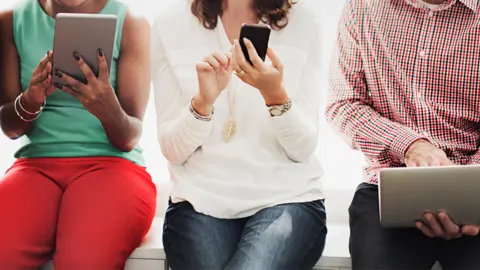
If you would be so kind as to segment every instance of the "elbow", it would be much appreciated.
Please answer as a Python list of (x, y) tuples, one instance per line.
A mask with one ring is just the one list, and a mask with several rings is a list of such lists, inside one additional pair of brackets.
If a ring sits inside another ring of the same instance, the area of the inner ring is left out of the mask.
[(330, 124), (334, 122), (336, 118), (336, 112), (338, 109), (338, 104), (336, 103), (328, 103), (325, 109), (324, 114), (325, 117), (328, 123), (330, 123)]
[(183, 165), (186, 161), (186, 159), (184, 159), (179, 156), (174, 154), (170, 151), (165, 151), (162, 147), (162, 150), (161, 150), (164, 157), (170, 164), (177, 166)]
[(307, 149), (303, 149), (305, 150), (287, 152), (288, 157), (293, 161), (297, 163), (308, 163), (314, 154), (314, 151), (316, 150)]
[(130, 152), (134, 150), (136, 146), (136, 143), (135, 143), (131, 142), (133, 143), (128, 143), (116, 145), (116, 148), (123, 152)]
[(326, 121), (334, 130), (342, 132), (344, 131), (346, 123), (349, 117), (349, 113), (347, 108), (348, 102), (346, 101), (335, 101), (337, 102), (332, 102), (327, 104), (324, 114)]
[(171, 149), (170, 149), (167, 147), (161, 145), (161, 151), (165, 159), (171, 164), (177, 166), (183, 165), (186, 161), (186, 159), (182, 157), (177, 153)]
[(4, 134), (8, 139), (12, 140), (16, 140), (20, 138), (21, 136), (14, 132), (5, 132), (4, 130)]
[(171, 143), (167, 140), (163, 138), (163, 137), (160, 133), (158, 136), (158, 140), (162, 154), (167, 161), (171, 164), (177, 166), (182, 165), (186, 162), (187, 158), (182, 157), (174, 148)]
[(134, 138), (124, 142), (121, 142), (113, 143), (116, 148), (123, 152), (130, 152), (134, 150), (138, 144), (139, 140), (139, 138)]
[(318, 142), (318, 133), (316, 132), (312, 132), (312, 133), (307, 135), (303, 140), (299, 140), (297, 144), (294, 145), (301, 145), (304, 147), (299, 147), (295, 148), (290, 151), (286, 151), (289, 158), (293, 161), (297, 163), (308, 163), (314, 155)]
[(2, 131), (5, 136), (9, 139), (12, 140), (16, 140), (22, 137), (22, 136), (23, 135), (18, 132), (6, 130), (7, 129), (2, 126)]

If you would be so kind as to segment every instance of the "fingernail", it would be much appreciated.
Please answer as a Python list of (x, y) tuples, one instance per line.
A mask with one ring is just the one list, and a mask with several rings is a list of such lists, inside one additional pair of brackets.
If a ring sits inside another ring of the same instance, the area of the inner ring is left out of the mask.
[(235, 45), (238, 45), (239, 43), (239, 41), (235, 39), (234, 42)]
[(245, 38), (243, 38), (244, 43), (245, 42), (249, 41), (249, 39)]
[(60, 78), (64, 75), (63, 74), (61, 71), (55, 71), (55, 75)]
[(58, 83), (55, 83), (53, 84), (56, 88), (61, 89), (64, 87), (62, 84)]
[(104, 53), (103, 55), (103, 50), (102, 49), (98, 49), (97, 51), (99, 56), (102, 57), (103, 57)]
[(74, 51), (73, 56), (75, 59), (75, 60), (79, 61), (80, 60), (80, 56), (76, 51), (75, 53)]

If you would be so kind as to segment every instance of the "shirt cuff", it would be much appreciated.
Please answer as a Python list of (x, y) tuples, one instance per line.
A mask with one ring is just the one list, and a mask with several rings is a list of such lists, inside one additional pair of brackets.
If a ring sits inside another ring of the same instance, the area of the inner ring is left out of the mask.
[(427, 138), (410, 129), (406, 129), (408, 130), (403, 130), (396, 135), (390, 147), (391, 152), (403, 163), (404, 163), (405, 153), (412, 144), (417, 141), (421, 139), (428, 140)]
[(469, 160), (468, 165), (480, 165), (480, 150), (477, 150), (474, 155), (471, 156)]
[(292, 106), (288, 111), (279, 116), (270, 116), (270, 122), (274, 129), (281, 130), (292, 129), (292, 125), (295, 125), (299, 120), (297, 113), (297, 109), (296, 106)]

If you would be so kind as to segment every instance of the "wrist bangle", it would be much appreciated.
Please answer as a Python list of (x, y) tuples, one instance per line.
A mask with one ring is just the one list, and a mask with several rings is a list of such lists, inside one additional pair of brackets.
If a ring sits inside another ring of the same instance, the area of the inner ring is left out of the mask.
[(208, 121), (212, 120), (214, 112), (214, 110), (213, 106), (209, 116), (204, 116), (197, 113), (193, 107), (193, 98), (194, 100), (193, 96), (190, 102), (189, 110), (192, 115), (198, 120), (204, 121)]
[(39, 109), (39, 110), (35, 112), (31, 112), (27, 110), (22, 106), (21, 101), (21, 97), (23, 96), (23, 92), (17, 97), (18, 101), (18, 105), (23, 112), (29, 115), (39, 115), (42, 111), (46, 104), (46, 100), (45, 99), (42, 105)]
[[(27, 119), (21, 115), (21, 114), (17, 108), (21, 106), (20, 102), (20, 97), (21, 97), (23, 93), (22, 93), (15, 99), (14, 104), (14, 109), (17, 115), (22, 121), (27, 122), (32, 122), (38, 119), (40, 116), (43, 110), (43, 105), (41, 108), (38, 112), (39, 113), (34, 114), (30, 113), (31, 115), (35, 115), (35, 117), (31, 119)], [(25, 111), (24, 108), (23, 110)], [(20, 106), (18, 106), (19, 104)], [(18, 105), (17, 104), (18, 102)]]

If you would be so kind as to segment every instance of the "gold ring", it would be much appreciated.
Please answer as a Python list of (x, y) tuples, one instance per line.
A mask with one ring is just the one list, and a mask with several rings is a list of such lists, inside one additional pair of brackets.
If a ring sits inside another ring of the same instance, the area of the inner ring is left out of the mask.
[(238, 76), (243, 76), (245, 73), (245, 71), (243, 70), (238, 71), (234, 70), (234, 74)]

